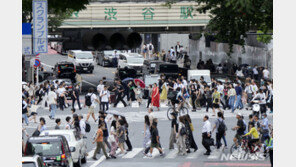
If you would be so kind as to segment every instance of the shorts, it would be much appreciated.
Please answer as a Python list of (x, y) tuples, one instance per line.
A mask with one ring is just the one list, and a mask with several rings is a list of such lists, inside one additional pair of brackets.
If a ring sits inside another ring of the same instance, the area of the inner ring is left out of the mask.
[(235, 137), (238, 141), (241, 141), (242, 139), (242, 135), (238, 134), (236, 134)]
[(159, 143), (151, 143), (151, 148), (155, 148), (159, 147)]
[(91, 106), (88, 108), (88, 113), (93, 114), (94, 112), (94, 108), (95, 107)]
[(213, 103), (212, 107), (213, 105), (213, 109), (214, 108), (218, 109), (219, 108), (219, 104)]

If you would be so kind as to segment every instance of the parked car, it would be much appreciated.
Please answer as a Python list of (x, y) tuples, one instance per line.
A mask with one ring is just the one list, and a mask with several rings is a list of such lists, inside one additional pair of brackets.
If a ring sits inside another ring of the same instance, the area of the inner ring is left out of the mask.
[(156, 72), (156, 67), (160, 64), (165, 62), (158, 60), (144, 60), (142, 70), (144, 75), (145, 74), (155, 74)]
[(72, 130), (47, 130), (43, 131), (40, 135), (41, 136), (61, 135), (65, 137), (68, 143), (70, 148), (75, 148), (74, 150), (76, 151), (72, 152), (71, 153), (71, 154), (74, 164), (76, 167), (80, 167), (81, 165), (81, 163), (86, 163), (86, 153), (87, 155), (86, 141), (82, 138), (80, 138), (80, 137), (75, 130), (71, 129)]
[(125, 67), (136, 70), (137, 74), (142, 74), (142, 68), (144, 60), (143, 56), (137, 53), (121, 53), (120, 55), (119, 53), (118, 69), (125, 68)]
[(73, 63), (75, 65), (77, 72), (86, 72), (93, 73), (94, 67), (94, 57), (92, 53), (93, 52), (88, 51), (74, 50), (69, 50), (68, 53), (68, 61)]
[[(115, 50), (107, 50), (99, 52), (96, 55), (96, 62), (99, 66), (100, 65), (104, 67), (107, 66), (111, 67), (109, 66), (113, 66), (112, 59), (113, 59), (113, 55), (115, 52)], [(118, 50), (116, 50), (118, 55), (119, 54), (122, 53)]]
[(30, 137), (27, 141), (27, 142), (24, 155), (27, 156), (34, 155), (38, 155), (42, 157), (44, 162), (49, 166), (73, 167), (73, 160), (71, 154), (71, 152), (75, 152), (75, 148), (73, 147), (70, 148), (66, 139), (65, 136), (60, 135), (56, 135), (54, 136), (46, 136)]
[(53, 74), (58, 78), (68, 78), (72, 80), (73, 83), (73, 80), (75, 84), (76, 69), (75, 65), (71, 62), (66, 61), (62, 61), (57, 63), (56, 64), (53, 69)]
[(34, 155), (32, 156), (23, 156), (22, 159), (22, 167), (47, 167), (47, 165), (43, 162), (42, 158), (38, 155)]

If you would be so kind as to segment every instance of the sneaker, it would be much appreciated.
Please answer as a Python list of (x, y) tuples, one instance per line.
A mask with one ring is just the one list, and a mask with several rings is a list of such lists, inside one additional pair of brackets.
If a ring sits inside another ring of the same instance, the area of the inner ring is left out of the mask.
[(107, 155), (106, 160), (112, 158), (108, 156)]
[(146, 156), (150, 158), (152, 157), (152, 154), (150, 153), (149, 152)]
[(99, 160), (95, 157), (92, 157), (93, 160)]
[(132, 151), (132, 149), (128, 149), (125, 151), (129, 151), (127, 152)]
[(111, 158), (116, 159), (116, 156), (111, 155), (110, 154)]
[(161, 154), (160, 152), (160, 156), (164, 156), (165, 152), (164, 154), (164, 150)]

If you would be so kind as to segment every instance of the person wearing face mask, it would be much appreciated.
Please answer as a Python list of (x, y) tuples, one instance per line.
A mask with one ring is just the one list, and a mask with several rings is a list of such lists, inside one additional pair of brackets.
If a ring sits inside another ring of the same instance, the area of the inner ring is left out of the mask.
[(79, 109), (80, 111), (82, 109), (80, 103), (79, 96), (79, 92), (80, 90), (79, 85), (77, 85), (73, 88), (71, 97), (72, 101), (72, 109), (74, 109), (75, 103), (75, 101), (77, 101)]

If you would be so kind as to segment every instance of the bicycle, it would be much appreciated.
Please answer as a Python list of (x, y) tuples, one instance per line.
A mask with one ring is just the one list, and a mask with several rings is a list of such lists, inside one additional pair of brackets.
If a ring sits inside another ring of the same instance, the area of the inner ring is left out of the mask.
[[(230, 152), (233, 158), (238, 159), (245, 159), (247, 154), (249, 154), (255, 158), (255, 159), (259, 158), (263, 158), (258, 156), (260, 155), (259, 154), (264, 152), (264, 150), (262, 148), (262, 144), (259, 142), (254, 144), (254, 150), (250, 150), (250, 148), (248, 146), (248, 139), (245, 137), (243, 137), (241, 141), (237, 147), (235, 143), (231, 146), (230, 151)], [(266, 153), (265, 158), (268, 158), (269, 154), (267, 154)]]
[(179, 110), (180, 111), (176, 111), (175, 107), (173, 106), (169, 107), (167, 111), (167, 116), (169, 120), (173, 120), (172, 119), (171, 113), (177, 113), (178, 116), (183, 116), (189, 113), (189, 112), (188, 108), (184, 107), (184, 104), (182, 104)]

